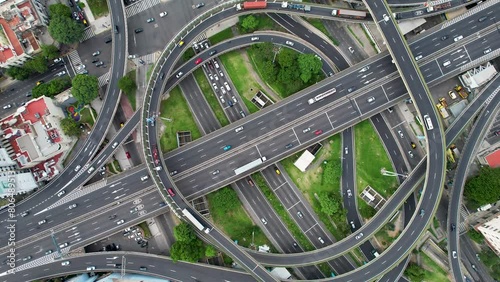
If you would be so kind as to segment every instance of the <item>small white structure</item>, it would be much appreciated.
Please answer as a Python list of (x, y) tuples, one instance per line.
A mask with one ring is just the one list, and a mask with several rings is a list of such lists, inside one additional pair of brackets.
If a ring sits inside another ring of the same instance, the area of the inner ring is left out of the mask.
[(311, 164), (315, 157), (314, 155), (307, 150), (305, 150), (301, 156), (299, 158), (294, 164), (300, 171), (305, 172), (307, 167)]
[(485, 65), (481, 65), (476, 68), (470, 70), (460, 76), (460, 79), (467, 88), (473, 89), (477, 88), (485, 84), (492, 79), (493, 79), (498, 72), (495, 68), (491, 63), (487, 62)]
[(275, 277), (281, 280), (284, 280), (289, 279), (292, 277), (290, 272), (285, 268), (281, 267), (276, 267), (269, 273)]

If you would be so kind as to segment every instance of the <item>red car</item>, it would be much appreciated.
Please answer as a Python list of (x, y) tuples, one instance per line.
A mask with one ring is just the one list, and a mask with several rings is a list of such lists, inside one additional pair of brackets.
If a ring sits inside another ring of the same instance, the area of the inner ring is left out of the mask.
[(126, 152), (126, 156), (129, 160), (131, 157), (129, 152)]
[(203, 61), (202, 58), (198, 58), (197, 60), (196, 58), (195, 64), (197, 65), (201, 63)]
[(158, 155), (158, 151), (156, 146), (154, 146), (153, 149), (153, 157), (156, 165), (158, 165), (159, 161)]
[(315, 135), (319, 135), (323, 133), (323, 131), (319, 129), (320, 130), (316, 130), (314, 133)]
[(167, 192), (168, 192), (171, 197), (174, 197), (175, 195), (175, 193), (173, 189), (172, 188), (168, 188)]

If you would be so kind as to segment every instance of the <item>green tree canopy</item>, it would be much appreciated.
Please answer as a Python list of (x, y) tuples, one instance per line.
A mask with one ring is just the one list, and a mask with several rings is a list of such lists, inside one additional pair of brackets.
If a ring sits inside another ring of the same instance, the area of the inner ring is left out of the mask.
[(6, 74), (11, 77), (17, 80), (24, 80), (30, 77), (31, 72), (29, 69), (21, 67), (14, 66), (12, 67), (11, 67), (6, 70)]
[(217, 250), (214, 246), (210, 245), (207, 245), (205, 251), (205, 256), (209, 258), (211, 257), (215, 257), (217, 254)]
[(78, 137), (81, 133), (81, 129), (80, 131), (79, 124), (71, 117), (67, 117), (61, 120), (61, 127), (64, 133), (69, 136), (73, 136)]
[(99, 92), (98, 79), (94, 76), (78, 74), (74, 78), (72, 84), (73, 85), (72, 90), (72, 96), (76, 99), (81, 103), (88, 104), (98, 96)]
[(484, 236), (479, 232), (473, 229), (472, 229), (467, 232), (467, 233), (472, 240), (479, 244), (482, 244), (484, 239)]
[(41, 46), (42, 54), (44, 57), (50, 60), (52, 60), (59, 57), (59, 54), (60, 56), (59, 50), (56, 46), (52, 45), (48, 45), (42, 44)]
[(419, 266), (413, 263), (410, 263), (406, 269), (405, 271), (405, 275), (413, 282), (419, 282), (424, 280), (425, 276), (425, 270)]
[(304, 83), (308, 83), (314, 75), (318, 74), (321, 70), (322, 64), (321, 60), (313, 54), (300, 54), (297, 59), (300, 72), (300, 77)]
[(71, 18), (71, 8), (66, 5), (59, 3), (48, 6), (50, 7), (49, 8), (49, 12), (51, 17), (53, 18), (58, 16), (67, 17)]
[(294, 69), (297, 65), (297, 52), (291, 49), (287, 48), (282, 48), (280, 52), (278, 53), (277, 57), (277, 61), (281, 68), (288, 67), (294, 67)]
[(197, 240), (197, 237), (191, 226), (187, 223), (183, 222), (175, 227), (174, 230), (174, 235), (177, 241), (191, 242)]
[(71, 79), (67, 76), (63, 77), (54, 79), (47, 83), (44, 83), (34, 87), (32, 91), (33, 97), (37, 98), (41, 96), (52, 97), (58, 94), (71, 87)]
[(72, 19), (71, 17), (56, 16), (51, 19), (48, 29), (51, 36), (56, 40), (61, 43), (67, 44), (76, 43), (82, 38), (84, 30), (84, 25)]
[(136, 84), (134, 80), (128, 76), (123, 76), (118, 82), (118, 87), (123, 91), (128, 94), (133, 94), (137, 87)]
[(243, 19), (241, 23), (241, 27), (247, 32), (252, 32), (257, 29), (257, 28), (259, 24), (259, 19), (252, 15), (248, 15)]
[(40, 56), (35, 56), (33, 59), (26, 61), (23, 67), (32, 71), (33, 72), (44, 73), (48, 70), (47, 59), (43, 56), (38, 55)]
[(49, 84), (44, 83), (34, 87), (32, 90), (32, 95), (35, 99), (36, 98), (43, 96), (51, 97), (51, 95), (49, 93)]
[(180, 241), (176, 241), (172, 246), (170, 252), (171, 257), (174, 262), (180, 260), (190, 262), (196, 262), (205, 255), (205, 248), (201, 240), (195, 240), (197, 241), (190, 242)]
[(321, 209), (322, 212), (328, 215), (332, 215), (341, 211), (339, 210), (342, 208), (340, 204), (333, 196), (326, 192), (322, 192), (318, 194), (318, 199), (320, 203)]
[(483, 167), (480, 170), (478, 175), (468, 180), (465, 185), (464, 194), (468, 199), (475, 203), (478, 207), (487, 204), (495, 202), (500, 198), (500, 168)]

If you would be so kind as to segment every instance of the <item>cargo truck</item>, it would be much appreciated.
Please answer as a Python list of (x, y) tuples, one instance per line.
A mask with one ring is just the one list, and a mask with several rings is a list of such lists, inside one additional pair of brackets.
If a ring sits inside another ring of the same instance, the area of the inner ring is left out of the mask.
[(439, 110), (439, 112), (443, 118), (444, 119), (448, 118), (449, 116), (448, 112), (447, 111), (441, 104), (438, 104), (436, 105), (438, 110)]
[(465, 90), (462, 86), (458, 85), (454, 87), (454, 90), (464, 99), (466, 99), (468, 96), (467, 92)]
[(441, 4), (427, 7), (427, 12), (434, 12), (442, 9), (446, 9), (451, 7), (451, 2), (447, 2), (442, 4)]
[(308, 12), (312, 11), (311, 10), (311, 6), (309, 5), (296, 4), (290, 3), (285, 1), (284, 3), (283, 1), (281, 7), (287, 9), (294, 9), (303, 11)]
[(364, 11), (351, 10), (339, 9), (335, 9), (333, 10), (332, 11), (332, 16), (342, 17), (347, 18), (362, 19), (366, 18), (366, 12)]
[(236, 5), (236, 10), (238, 11), (242, 10), (261, 9), (265, 9), (267, 6), (267, 2), (263, 1), (260, 1), (256, 2), (246, 2), (240, 3)]

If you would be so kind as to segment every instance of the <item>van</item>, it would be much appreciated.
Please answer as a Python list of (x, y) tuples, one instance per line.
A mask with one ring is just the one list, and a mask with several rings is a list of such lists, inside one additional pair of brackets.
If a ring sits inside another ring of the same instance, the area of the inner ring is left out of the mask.
[(451, 62), (449, 61), (447, 61), (443, 63), (443, 67), (445, 67), (451, 64)]

